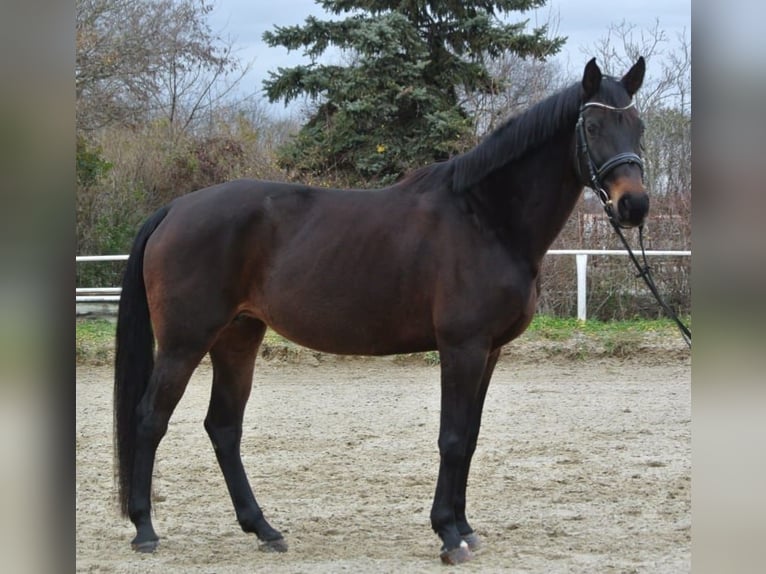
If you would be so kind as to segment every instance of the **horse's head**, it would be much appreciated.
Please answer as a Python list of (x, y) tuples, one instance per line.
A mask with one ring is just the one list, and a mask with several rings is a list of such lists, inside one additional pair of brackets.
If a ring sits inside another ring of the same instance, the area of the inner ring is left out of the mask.
[(645, 71), (645, 62), (642, 56), (620, 81), (603, 75), (594, 58), (586, 65), (582, 82), (582, 104), (576, 130), (577, 150), (575, 161), (584, 184), (592, 188), (603, 202), (609, 216), (621, 227), (634, 227), (642, 224), (649, 210), (649, 198), (643, 183), (643, 163), (640, 157), (640, 141), (643, 129), (643, 124), (632, 101), (632, 97), (641, 86)]

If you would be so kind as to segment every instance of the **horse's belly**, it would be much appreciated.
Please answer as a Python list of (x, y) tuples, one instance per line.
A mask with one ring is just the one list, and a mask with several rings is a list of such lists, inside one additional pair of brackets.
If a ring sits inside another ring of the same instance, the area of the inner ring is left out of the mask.
[(389, 301), (372, 301), (363, 297), (356, 299), (349, 297), (333, 298), (326, 295), (319, 298), (307, 296), (291, 298), (285, 301), (270, 301), (264, 319), (271, 328), (286, 338), (303, 346), (327, 353), (361, 355), (384, 355), (422, 351), (435, 349), (436, 343), (429, 309), (413, 307), (404, 308)]
[(385, 355), (418, 352), (436, 349), (435, 337), (431, 334), (414, 332), (411, 328), (395, 329), (390, 327), (371, 324), (369, 322), (354, 320), (340, 324), (335, 321), (323, 321), (310, 324), (302, 321), (296, 322), (278, 320), (270, 322), (270, 327), (284, 337), (302, 346), (323, 352), (346, 355)]

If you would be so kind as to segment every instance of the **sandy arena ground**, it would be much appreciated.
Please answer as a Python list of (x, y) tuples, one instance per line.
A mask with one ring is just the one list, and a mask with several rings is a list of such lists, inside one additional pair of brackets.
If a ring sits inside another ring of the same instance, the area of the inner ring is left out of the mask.
[(486, 543), (472, 562), (455, 568), (442, 566), (438, 560), (439, 540), (430, 529), (429, 512), (438, 467), (439, 367), (390, 359), (315, 359), (294, 363), (259, 360), (245, 422), (242, 456), (260, 503), (273, 526), (282, 531), (291, 547), (287, 554), (259, 553), (255, 537), (241, 532), (203, 425), (210, 390), (211, 366), (203, 363), (195, 374), (159, 448), (155, 473), (155, 527), (162, 541), (155, 555), (138, 555), (129, 548), (135, 529), (118, 514), (112, 480), (112, 373), (109, 367), (77, 367), (77, 572), (206, 573), (454, 572), (625, 573), (679, 574), (690, 571), (691, 467), (690, 359), (686, 358), (527, 362), (518, 365), (508, 356), (502, 357), (489, 390), (481, 434), (469, 484), (469, 519)]

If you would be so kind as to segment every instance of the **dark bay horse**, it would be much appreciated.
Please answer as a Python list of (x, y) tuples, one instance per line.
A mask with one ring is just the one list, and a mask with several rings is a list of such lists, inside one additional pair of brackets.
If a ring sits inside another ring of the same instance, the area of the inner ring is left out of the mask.
[(137, 234), (127, 265), (119, 309), (114, 397), (116, 454), (121, 508), (138, 530), (132, 544), (139, 551), (152, 552), (159, 542), (150, 517), (151, 481), (156, 450), (194, 369), (208, 352), (214, 369), (210, 406), (204, 421), (243, 531), (255, 533), (265, 550), (286, 551), (284, 537), (266, 521), (249, 485), (240, 456), (243, 415), (250, 391), (255, 359), (267, 326), (301, 345), (330, 353), (376, 355), (438, 350), (441, 365), (440, 462), (430, 524), (443, 543), (441, 557), (446, 564), (467, 561), (480, 542), (466, 518), (466, 483), (479, 432), (484, 399), (501, 347), (525, 331), (536, 308), (538, 273), (545, 253), (565, 223), (586, 184), (596, 189), (613, 221), (624, 227), (641, 225), (649, 209), (638, 149), (643, 126), (631, 99), (643, 81), (645, 66), (643, 57), (620, 79), (604, 76), (593, 59), (585, 67), (582, 80), (507, 121), (470, 152), (416, 171), (391, 187), (372, 191), (323, 189), (294, 184), (247, 180), (234, 181), (181, 196), (152, 215)]

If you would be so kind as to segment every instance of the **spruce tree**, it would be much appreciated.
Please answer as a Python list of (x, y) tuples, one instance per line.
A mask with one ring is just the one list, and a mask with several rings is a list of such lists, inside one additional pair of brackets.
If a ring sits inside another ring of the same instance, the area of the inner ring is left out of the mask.
[[(471, 145), (469, 112), (461, 104), (461, 96), (476, 91), (492, 93), (501, 89), (505, 79), (492, 77), (486, 63), (508, 50), (524, 57), (546, 58), (559, 50), (565, 39), (547, 37), (546, 25), (527, 32), (527, 20), (510, 23), (501, 18), (515, 11), (523, 12), (545, 5), (544, 0), (317, 0), (327, 12), (344, 18), (325, 21), (310, 16), (302, 26), (277, 27), (263, 35), (269, 46), (282, 46), (290, 50), (302, 49), (313, 63), (273, 71), (264, 83), (268, 100), (289, 102), (305, 95), (315, 102), (313, 114), (294, 139), (281, 150), (281, 164), (289, 169), (316, 174), (335, 173), (356, 184), (369, 186), (390, 183), (409, 169), (447, 158)], [(317, 64), (316, 59), (332, 46), (339, 50), (347, 64)]]

